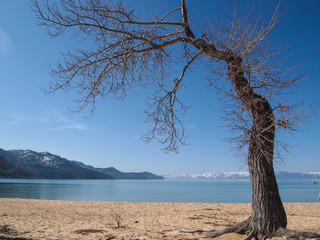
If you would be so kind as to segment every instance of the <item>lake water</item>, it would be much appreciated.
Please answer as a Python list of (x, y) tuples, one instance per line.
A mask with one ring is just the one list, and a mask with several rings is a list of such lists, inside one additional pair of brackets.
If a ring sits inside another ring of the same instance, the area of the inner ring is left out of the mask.
[[(142, 202), (205, 202), (228, 203), (247, 203), (251, 202), (251, 185), (249, 181), (221, 181), (169, 180), (54, 180), (32, 179), (0, 179), (0, 198), (52, 199), (67, 200), (101, 201)], [(294, 182), (279, 183), (280, 192), (283, 202), (317, 202), (320, 189), (320, 184), (314, 185), (308, 180), (303, 182)]]

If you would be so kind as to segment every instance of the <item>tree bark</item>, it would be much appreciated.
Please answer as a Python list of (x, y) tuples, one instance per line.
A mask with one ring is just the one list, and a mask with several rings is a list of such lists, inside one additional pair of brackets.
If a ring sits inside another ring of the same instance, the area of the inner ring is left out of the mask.
[[(231, 52), (225, 52), (217, 50), (213, 44), (209, 44), (201, 39), (191, 39), (190, 43), (200, 50), (212, 57), (226, 62), (228, 67), (228, 75), (233, 87), (239, 99), (245, 108), (250, 111), (253, 117), (253, 122), (249, 147), (248, 161), (248, 165), (252, 186), (252, 214), (250, 218), (237, 226), (226, 228), (226, 232), (250, 233), (250, 240), (253, 236), (259, 239), (263, 239), (266, 237), (271, 237), (275, 232), (281, 228), (286, 228), (287, 224), (286, 214), (280, 196), (277, 183), (274, 172), (273, 163), (274, 151), (275, 129), (275, 119), (272, 108), (266, 98), (256, 93), (245, 76), (241, 57)], [(221, 235), (222, 231), (218, 231), (210, 236), (216, 236)]]
[[(265, 111), (265, 114), (258, 117), (255, 116), (254, 121), (251, 140), (249, 148), (248, 164), (252, 186), (252, 214), (250, 219), (251, 225), (256, 233), (258, 238), (270, 237), (280, 228), (286, 228), (287, 222), (286, 214), (281, 200), (276, 179), (275, 176), (271, 157), (273, 153), (273, 148), (274, 134), (271, 129), (269, 133), (262, 133), (261, 130), (266, 128), (261, 128), (261, 121), (266, 118), (265, 115), (271, 115)], [(268, 125), (264, 127), (275, 128)], [(267, 120), (266, 124), (271, 124)], [(262, 120), (255, 120), (258, 118)]]
[(243, 72), (241, 59), (236, 56), (231, 56), (227, 62), (228, 66), (229, 76), (232, 83), (233, 87), (242, 103), (253, 115), (253, 123), (250, 142), (249, 146), (248, 163), (252, 186), (252, 214), (248, 221), (249, 227), (245, 230), (252, 232), (259, 239), (263, 239), (266, 237), (271, 237), (279, 228), (286, 228), (287, 222), (286, 214), (281, 200), (274, 172), (273, 164), (275, 129), (275, 122), (273, 110), (268, 101), (254, 91), (245, 77)]
[[(188, 37), (188, 42), (204, 53), (213, 58), (221, 60), (227, 63), (229, 78), (236, 93), (239, 99), (245, 108), (250, 111), (253, 117), (253, 122), (249, 147), (248, 162), (249, 171), (252, 185), (252, 214), (250, 218), (237, 226), (227, 228), (225, 232), (231, 232), (246, 233), (259, 239), (272, 236), (279, 228), (286, 228), (287, 224), (286, 214), (280, 196), (277, 183), (274, 172), (273, 163), (275, 131), (275, 120), (272, 107), (266, 99), (254, 91), (245, 75), (241, 57), (232, 52), (226, 52), (217, 50), (214, 45), (206, 42), (202, 39), (196, 39)], [(223, 231), (219, 231), (212, 235), (220, 236)], [(189, 28), (187, 22), (183, 22), (185, 26)], [(186, 10), (182, 12), (186, 15)], [(184, 9), (184, 3), (181, 8)]]

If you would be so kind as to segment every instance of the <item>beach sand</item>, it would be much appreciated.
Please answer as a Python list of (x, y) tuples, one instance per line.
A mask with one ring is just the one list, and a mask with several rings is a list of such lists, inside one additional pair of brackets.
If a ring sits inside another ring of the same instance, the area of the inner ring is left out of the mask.
[[(56, 237), (70, 240), (83, 239), (94, 240), (118, 238), (144, 238), (149, 240), (158, 239), (205, 239), (204, 234), (194, 233), (174, 233), (174, 231), (204, 229), (221, 229), (244, 220), (250, 216), (251, 204), (197, 203), (143, 203), (121, 202), (99, 202), (77, 201), (47, 200), (15, 199), (0, 198), (0, 229), (15, 235), (27, 237)], [(288, 228), (303, 231), (320, 232), (320, 203), (284, 203), (288, 218)], [(215, 239), (242, 239), (243, 235), (229, 234)], [(116, 226), (119, 221), (120, 227)]]

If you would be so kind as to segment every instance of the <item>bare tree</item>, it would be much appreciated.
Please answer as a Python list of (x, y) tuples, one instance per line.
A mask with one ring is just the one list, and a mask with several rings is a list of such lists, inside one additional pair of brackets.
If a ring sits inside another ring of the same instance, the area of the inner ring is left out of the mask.
[[(268, 21), (254, 12), (253, 8), (248, 7), (244, 13), (238, 14), (235, 4), (232, 5), (232, 15), (227, 17), (219, 24), (210, 23), (203, 26), (190, 26), (185, 0), (181, 0), (181, 6), (161, 16), (155, 16), (150, 20), (141, 19), (121, 1), (95, 0), (75, 0), (63, 1), (33, 0), (33, 8), (39, 17), (39, 24), (46, 27), (49, 35), (53, 37), (59, 36), (66, 31), (71, 31), (73, 36), (94, 41), (95, 45), (92, 49), (65, 52), (63, 61), (52, 72), (54, 79), (47, 92), (52, 93), (58, 90), (78, 89), (80, 96), (79, 111), (86, 107), (94, 111), (96, 97), (109, 97), (113, 99), (123, 99), (132, 87), (153, 85), (157, 86), (153, 96), (148, 99), (147, 119), (152, 127), (149, 133), (144, 136), (146, 141), (157, 139), (165, 145), (165, 151), (176, 151), (185, 140), (184, 127), (179, 117), (187, 108), (178, 97), (179, 90), (183, 87), (184, 76), (191, 66), (203, 62), (208, 63), (210, 68), (208, 85), (215, 88), (217, 93), (222, 94), (225, 104), (226, 118), (233, 133), (231, 141), (237, 143), (238, 149), (248, 149), (247, 159), (252, 185), (252, 214), (246, 221), (220, 231), (214, 231), (209, 235), (213, 237), (230, 232), (244, 233), (248, 235), (247, 239), (253, 238), (262, 239), (278, 235), (306, 236), (305, 234), (287, 230), (287, 217), (279, 193), (273, 166), (275, 138), (276, 130), (291, 130), (305, 115), (297, 111), (294, 105), (290, 106), (281, 96), (285, 96), (287, 88), (297, 83), (304, 76), (290, 74), (295, 67), (285, 66), (286, 60), (283, 54), (283, 49), (272, 48), (270, 41), (270, 34), (277, 24), (280, 13), (279, 4), (275, 6), (274, 13)], [(171, 70), (170, 66), (176, 62), (185, 63), (180, 75), (169, 80), (166, 73)]]
[(124, 226), (122, 226), (123, 220), (123, 214), (121, 212), (117, 212), (113, 211), (110, 213), (110, 217), (115, 221), (117, 228), (120, 228)]

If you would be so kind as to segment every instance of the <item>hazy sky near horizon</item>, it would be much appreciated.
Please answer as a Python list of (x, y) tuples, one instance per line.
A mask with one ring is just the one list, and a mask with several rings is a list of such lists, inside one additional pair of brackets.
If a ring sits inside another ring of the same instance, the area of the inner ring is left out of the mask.
[[(38, 26), (35, 14), (30, 7), (30, 1), (0, 0), (0, 77), (1, 81), (0, 94), (0, 147), (6, 150), (15, 149), (29, 149), (40, 152), (47, 151), (71, 160), (75, 160), (98, 167), (114, 167), (122, 171), (148, 171), (159, 174), (204, 173), (212, 171), (236, 171), (247, 170), (245, 163), (235, 152), (230, 151), (232, 146), (222, 140), (227, 136), (228, 131), (220, 117), (222, 113), (218, 111), (219, 104), (215, 95), (209, 91), (202, 91), (205, 81), (201, 66), (185, 76), (191, 84), (188, 89), (184, 91), (186, 104), (192, 107), (182, 119), (186, 128), (189, 144), (180, 148), (179, 154), (171, 153), (167, 154), (161, 151), (162, 145), (156, 142), (146, 144), (140, 140), (141, 135), (148, 131), (145, 112), (146, 106), (145, 97), (153, 93), (145, 89), (136, 89), (122, 102), (113, 102), (108, 99), (98, 99), (95, 113), (92, 118), (87, 118), (87, 111), (76, 114), (71, 113), (70, 108), (74, 109), (77, 105), (74, 100), (78, 97), (74, 92), (58, 92), (54, 95), (47, 95), (42, 91), (52, 79), (50, 75), (50, 66), (54, 68), (61, 57), (60, 53), (86, 43), (72, 38), (66, 34), (58, 38), (52, 39), (47, 35), (43, 27)], [(305, 59), (301, 66), (301, 72), (312, 73), (300, 88), (294, 89), (298, 94), (291, 98), (309, 103), (320, 104), (320, 73), (318, 67), (320, 63), (320, 1), (284, 0), (281, 5), (286, 9), (274, 34), (274, 39), (282, 39), (282, 46), (291, 46), (294, 51), (292, 62), (299, 62)], [(283, 162), (276, 162), (275, 170), (311, 172), (309, 171), (320, 171), (320, 118), (317, 114), (308, 125), (303, 126), (304, 131), (285, 138), (288, 144), (292, 146), (291, 153), (283, 153)], [(213, 19), (219, 14), (221, 2), (208, 0), (198, 1), (188, 0), (187, 5), (191, 17), (199, 23), (206, 18)], [(181, 1), (163, 0), (137, 0), (128, 2), (140, 13), (152, 16), (155, 11), (162, 11), (179, 7)], [(270, 14), (270, 1), (259, 1), (265, 4), (261, 8), (265, 14)], [(246, 0), (238, 0), (236, 4), (241, 8), (246, 4)]]

